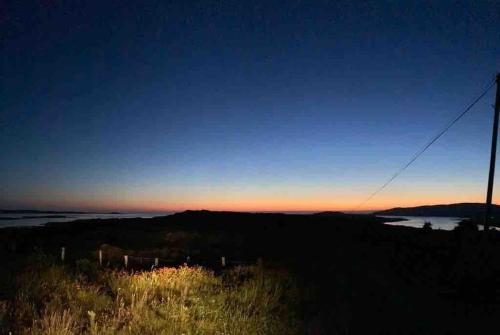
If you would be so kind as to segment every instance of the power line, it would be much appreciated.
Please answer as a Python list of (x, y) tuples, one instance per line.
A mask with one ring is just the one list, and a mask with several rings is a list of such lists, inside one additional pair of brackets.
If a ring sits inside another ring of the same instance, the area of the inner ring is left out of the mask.
[(474, 107), (475, 104), (480, 101), (495, 84), (495, 79), (493, 79), (487, 86), (485, 90), (476, 98), (457, 116), (442, 130), (435, 136), (420, 150), (415, 153), (409, 161), (398, 170), (380, 187), (367, 198), (357, 206), (353, 210), (357, 210), (369, 201), (384, 189), (413, 163), (431, 146), (441, 137), (457, 122)]

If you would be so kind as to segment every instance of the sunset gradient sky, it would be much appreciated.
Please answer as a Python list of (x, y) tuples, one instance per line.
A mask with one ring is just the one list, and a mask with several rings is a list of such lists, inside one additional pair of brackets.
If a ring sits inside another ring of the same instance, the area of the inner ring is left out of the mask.
[[(1, 47), (0, 132), (0, 208), (75, 209), (86, 210), (165, 211), (189, 209), (276, 211), (350, 210), (364, 200), (481, 92), (500, 68), (500, 5), (498, 1), (261, 1), (174, 2), (158, 1), (120, 2), (40, 2), (37, 6), (22, 2), (4, 5), (0, 10)], [(360, 210), (427, 204), (484, 201), (489, 160), (493, 96), (493, 89), (476, 107), (390, 186)]]

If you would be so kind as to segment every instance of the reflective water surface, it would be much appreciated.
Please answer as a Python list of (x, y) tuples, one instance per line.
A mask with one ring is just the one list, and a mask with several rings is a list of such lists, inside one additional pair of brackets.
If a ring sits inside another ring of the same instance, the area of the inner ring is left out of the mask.
[(426, 217), (418, 216), (420, 217), (412, 216), (384, 216), (382, 217), (395, 218), (403, 218), (407, 219), (406, 221), (392, 222), (387, 222), (386, 224), (390, 225), (405, 226), (418, 228), (422, 228), (425, 222), (431, 222), (433, 229), (452, 230), (457, 226), (458, 222), (460, 222), (464, 218), (450, 217)]
[[(172, 213), (160, 213), (156, 212), (154, 213), (122, 213), (116, 214), (104, 213), (102, 214), (98, 213), (72, 214), (47, 214), (43, 213), (29, 214), (4, 214), (0, 213), (0, 228), (18, 226), (16, 227), (38, 226), (46, 224), (48, 222), (67, 222), (81, 219), (112, 218), (135, 218), (133, 217), (149, 218), (157, 216), (161, 216), (170, 214)], [(63, 216), (65, 217), (49, 218), (43, 216)], [(14, 219), (7, 219), (12, 218)]]

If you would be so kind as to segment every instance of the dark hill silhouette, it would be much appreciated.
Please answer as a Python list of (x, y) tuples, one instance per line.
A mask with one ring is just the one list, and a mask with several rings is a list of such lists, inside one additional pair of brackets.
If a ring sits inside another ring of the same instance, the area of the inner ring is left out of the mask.
[[(457, 204), (435, 205), (431, 205), (414, 207), (400, 208), (396, 208), (375, 212), (374, 215), (384, 215), (407, 216), (424, 216), (447, 217), (475, 218), (479, 218), (484, 215), (485, 207), (484, 203), (455, 203)], [(500, 216), (500, 205), (492, 205), (492, 216)]]

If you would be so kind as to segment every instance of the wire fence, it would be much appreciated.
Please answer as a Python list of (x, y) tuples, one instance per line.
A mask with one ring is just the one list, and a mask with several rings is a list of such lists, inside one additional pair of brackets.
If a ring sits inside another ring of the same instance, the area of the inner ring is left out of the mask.
[[(222, 256), (218, 258), (192, 258), (191, 256), (187, 256), (184, 258), (167, 258), (159, 257), (137, 256), (124, 253), (119, 256), (115, 254), (111, 255), (107, 255), (104, 249), (98, 249), (96, 253), (99, 266), (127, 269), (153, 270), (157, 268), (166, 267), (189, 266), (203, 266), (213, 268), (221, 268), (239, 266), (258, 265), (262, 265), (262, 258), (259, 258), (254, 261), (250, 260), (242, 260), (232, 259), (225, 256)], [(67, 247), (61, 247), (59, 257), (62, 263), (67, 261)]]

